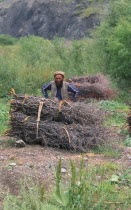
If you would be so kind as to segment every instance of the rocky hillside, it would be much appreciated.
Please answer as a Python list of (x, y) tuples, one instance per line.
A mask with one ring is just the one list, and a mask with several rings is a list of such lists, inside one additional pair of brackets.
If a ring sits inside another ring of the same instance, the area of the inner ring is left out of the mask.
[(40, 36), (51, 40), (55, 36), (60, 37), (64, 37), (69, 40), (76, 39), (80, 39), (89, 34), (89, 30), (95, 26), (93, 25), (99, 24), (100, 18), (100, 5), (99, 1), (95, 1), (95, 5), (93, 7), (90, 0), (1, 0), (0, 7), (0, 34), (6, 34), (10, 35), (14, 37), (19, 37), (23, 36), (30, 35)]

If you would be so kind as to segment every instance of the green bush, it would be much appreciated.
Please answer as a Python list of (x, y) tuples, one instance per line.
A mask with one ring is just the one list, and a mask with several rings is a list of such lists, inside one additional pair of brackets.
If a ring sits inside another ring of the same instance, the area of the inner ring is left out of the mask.
[(0, 97), (4, 97), (7, 96), (11, 89), (11, 88), (15, 88), (16, 91), (20, 91), (20, 88), (21, 84), (18, 77), (17, 76), (18, 61), (15, 62), (15, 59), (13, 58), (9, 55), (4, 55), (0, 57), (1, 68), (0, 69), (0, 87), (1, 91), (0, 93)]
[(69, 41), (63, 39), (55, 38), (52, 42), (55, 48), (56, 52), (60, 57), (63, 63), (62, 70), (66, 72), (66, 76), (71, 77), (75, 76), (90, 75), (97, 73), (101, 71), (102, 71), (99, 67), (99, 71), (98, 68), (99, 62), (96, 56), (96, 54), (95, 43), (93, 39), (85, 38), (81, 40)]
[(31, 93), (36, 94), (40, 93), (41, 89), (41, 86), (46, 82), (53, 78), (53, 72), (57, 70), (57, 69), (61, 69), (60, 66), (62, 66), (62, 62), (58, 55), (55, 52), (54, 46), (52, 45), (50, 41), (44, 39), (39, 37), (32, 37), (34, 36), (27, 38), (21, 38), (13, 48), (6, 48), (6, 50), (4, 53), (3, 47), (1, 50), (2, 54), (0, 58), (1, 67), (0, 70), (0, 79), (1, 93), (0, 97), (3, 97), (7, 95), (9, 91), (13, 88), (16, 90), (16, 93)]
[(53, 79), (53, 75), (54, 71), (58, 70), (62, 70), (66, 72), (66, 77), (69, 77), (94, 74), (98, 71), (97, 64), (92, 61), (97, 60), (95, 52), (93, 48), (94, 44), (94, 41), (87, 38), (79, 41), (67, 41), (64, 39), (60, 39), (56, 38), (52, 41), (46, 40), (41, 37), (29, 36), (31, 37), (26, 37), (19, 39), (15, 45), (11, 47), (7, 46), (3, 48), (0, 48), (1, 53), (0, 60), (1, 65), (0, 72), (0, 81), (1, 93), (0, 97), (5, 97), (10, 91), (13, 87), (16, 91), (16, 93), (21, 93), (34, 94), (41, 95), (41, 87), (47, 82)]
[(131, 9), (131, 1), (129, 0), (118, 0), (114, 1), (111, 1), (111, 4), (108, 13), (106, 17), (101, 23), (100, 28), (99, 26), (95, 33), (95, 37), (97, 40), (98, 51), (101, 51), (101, 55), (100, 60), (102, 60), (103, 66), (105, 66), (105, 72), (110, 74), (111, 76), (119, 80), (123, 79), (128, 81), (131, 76), (131, 70), (130, 72), (131, 61), (131, 53), (130, 49), (131, 41), (131, 17), (130, 13)]

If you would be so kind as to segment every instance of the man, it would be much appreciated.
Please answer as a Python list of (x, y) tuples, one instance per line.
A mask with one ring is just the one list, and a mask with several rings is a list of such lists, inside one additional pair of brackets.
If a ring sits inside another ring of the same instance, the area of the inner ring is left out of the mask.
[(62, 100), (69, 100), (69, 97), (68, 92), (71, 92), (72, 94), (72, 100), (74, 101), (76, 100), (76, 96), (78, 93), (79, 92), (78, 89), (69, 83), (64, 81), (65, 73), (61, 71), (58, 71), (54, 73), (54, 81), (52, 81), (46, 84), (42, 87), (42, 92), (45, 98), (48, 98), (48, 94), (47, 91), (50, 90), (51, 92), (51, 97), (56, 97), (59, 101)]

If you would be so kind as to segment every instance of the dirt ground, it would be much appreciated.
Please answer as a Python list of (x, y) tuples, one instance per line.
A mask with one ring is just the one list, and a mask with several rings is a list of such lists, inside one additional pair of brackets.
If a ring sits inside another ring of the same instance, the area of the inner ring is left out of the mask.
[[(70, 161), (71, 159), (78, 164), (82, 157), (81, 153), (73, 153), (69, 151), (53, 148), (49, 148), (43, 147), (39, 145), (25, 145), (27, 146), (22, 148), (10, 147), (5, 144), (7, 137), (2, 137), (1, 135), (0, 140), (0, 196), (0, 203), (2, 204), (3, 199), (7, 194), (8, 191), (12, 194), (17, 195), (20, 189), (20, 180), (24, 178), (30, 178), (34, 180), (38, 180), (45, 185), (48, 189), (55, 181), (55, 173), (56, 167), (58, 163), (59, 158), (63, 159), (62, 160), (62, 168), (65, 169), (65, 174), (67, 174), (69, 169)], [(122, 156), (119, 158), (109, 158), (104, 155), (100, 154), (88, 153), (84, 153), (84, 157), (85, 167), (87, 167), (90, 165), (101, 165), (107, 163), (115, 163), (122, 166), (126, 169), (130, 166), (131, 154), (131, 148), (121, 146), (122, 152)]]

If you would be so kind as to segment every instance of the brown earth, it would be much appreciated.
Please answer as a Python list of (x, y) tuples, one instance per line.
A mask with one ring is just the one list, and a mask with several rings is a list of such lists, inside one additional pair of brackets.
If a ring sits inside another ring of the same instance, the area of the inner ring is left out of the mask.
[[(63, 159), (62, 160), (62, 168), (66, 168), (66, 172), (62, 174), (65, 178), (65, 181), (68, 174), (70, 165), (70, 160), (72, 160), (78, 164), (82, 157), (81, 153), (73, 153), (69, 151), (53, 148), (49, 148), (43, 147), (39, 145), (26, 145), (26, 147), (20, 148), (12, 147), (7, 144), (7, 139), (10, 137), (2, 137), (1, 135), (0, 140), (0, 202), (1, 204), (8, 191), (12, 194), (17, 195), (20, 189), (20, 181), (24, 178), (30, 178), (35, 181), (39, 181), (45, 185), (48, 191), (55, 181), (55, 173), (56, 167), (58, 163), (59, 158)], [(131, 148), (121, 146), (120, 148), (122, 151), (122, 156), (119, 158), (110, 158), (102, 154), (95, 154), (90, 152), (88, 153), (84, 153), (84, 157), (85, 167), (87, 167), (90, 165), (100, 165), (108, 163), (114, 163), (121, 167), (125, 168), (125, 169), (129, 167), (130, 163), (131, 153)], [(13, 163), (14, 165), (10, 165)]]

